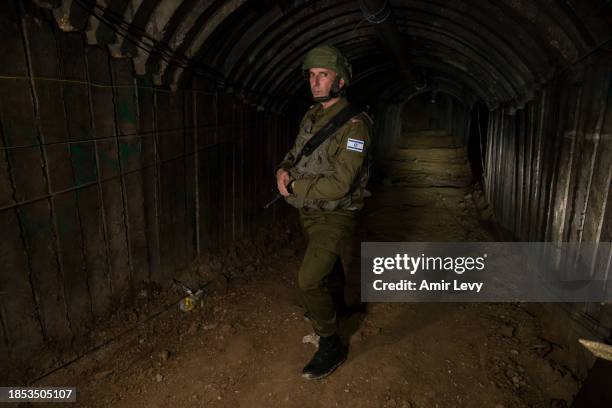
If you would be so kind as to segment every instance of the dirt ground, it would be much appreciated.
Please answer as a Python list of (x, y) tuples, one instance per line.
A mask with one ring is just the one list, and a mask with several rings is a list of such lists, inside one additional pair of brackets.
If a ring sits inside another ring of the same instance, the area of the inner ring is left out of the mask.
[[(138, 309), (120, 314), (91, 333), (98, 344), (121, 333), (115, 340), (40, 381), (39, 384), (77, 386), (78, 406), (87, 407), (376, 407), (408, 408), (425, 407), (568, 407), (580, 384), (570, 372), (549, 358), (555, 344), (545, 338), (535, 318), (519, 304), (387, 303), (370, 304), (341, 324), (341, 332), (349, 345), (349, 359), (331, 376), (318, 382), (301, 379), (300, 371), (315, 351), (315, 346), (301, 340), (312, 331), (297, 300), (296, 275), (306, 243), (299, 234), (287, 232), (285, 248), (269, 256), (255, 257), (240, 280), (239, 272), (227, 285), (220, 285), (206, 295), (204, 306), (186, 313), (177, 308), (175, 292), (142, 291)], [(498, 239), (481, 192), (470, 185), (469, 169), (463, 149), (410, 143), (399, 149), (391, 171), (375, 186), (362, 215), (362, 227), (356, 241), (493, 241)], [(357, 256), (348, 261), (349, 302), (358, 300), (359, 274)], [(194, 269), (199, 274), (202, 267), (222, 268), (209, 260)]]

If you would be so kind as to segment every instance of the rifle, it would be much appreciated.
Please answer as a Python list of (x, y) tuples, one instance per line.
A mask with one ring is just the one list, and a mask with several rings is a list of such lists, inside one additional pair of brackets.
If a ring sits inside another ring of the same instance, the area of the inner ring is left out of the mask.
[(282, 198), (282, 195), (280, 193), (276, 193), (275, 197), (264, 206), (263, 208), (266, 209), (268, 208), (281, 198)]

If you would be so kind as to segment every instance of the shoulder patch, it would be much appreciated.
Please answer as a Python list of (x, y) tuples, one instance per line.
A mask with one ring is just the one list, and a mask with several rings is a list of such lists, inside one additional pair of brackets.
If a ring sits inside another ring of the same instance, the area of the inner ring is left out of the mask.
[(349, 150), (359, 152), (363, 152), (364, 142), (364, 141), (356, 139), (348, 138), (346, 147), (348, 151)]

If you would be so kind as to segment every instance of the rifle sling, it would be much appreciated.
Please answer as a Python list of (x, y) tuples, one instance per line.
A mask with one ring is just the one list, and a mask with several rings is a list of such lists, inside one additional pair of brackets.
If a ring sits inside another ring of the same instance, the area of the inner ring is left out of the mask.
[(303, 156), (308, 156), (314, 152), (317, 148), (352, 117), (360, 113), (360, 111), (349, 104), (338, 113), (333, 118), (311, 137), (301, 150), (293, 163), (297, 164)]

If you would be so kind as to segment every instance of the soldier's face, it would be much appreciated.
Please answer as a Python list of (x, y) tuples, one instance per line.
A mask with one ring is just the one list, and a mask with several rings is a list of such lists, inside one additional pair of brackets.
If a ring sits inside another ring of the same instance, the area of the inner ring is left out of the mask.
[[(331, 89), (334, 81), (337, 75), (335, 71), (325, 68), (309, 68), (309, 81), (312, 94), (314, 98), (320, 97), (324, 97), (329, 95)], [(344, 81), (340, 78), (340, 87), (344, 86)]]

